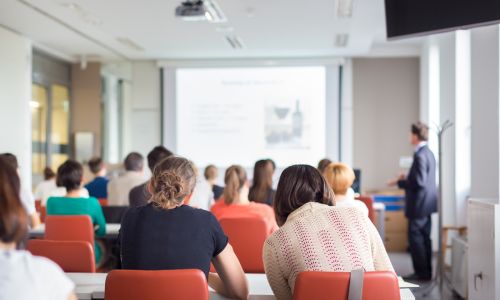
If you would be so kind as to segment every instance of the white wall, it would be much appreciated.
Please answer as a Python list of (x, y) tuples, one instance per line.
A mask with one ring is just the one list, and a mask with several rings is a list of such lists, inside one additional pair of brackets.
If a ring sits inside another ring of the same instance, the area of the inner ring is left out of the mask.
[(498, 203), (500, 195), (499, 189), (500, 171), (499, 149), (500, 121), (499, 68), (499, 26), (495, 25), (473, 29), (471, 36), (471, 94), (472, 98), (471, 113), (471, 146), (471, 196), (475, 198), (490, 198), (494, 202)]
[(419, 119), (419, 58), (356, 58), (352, 60), (353, 96), (353, 167), (362, 169), (362, 190), (387, 189), (386, 181), (393, 178), (400, 172), (399, 162), (400, 156), (413, 156), (413, 150), (409, 142), (410, 125)]
[[(124, 155), (131, 151), (136, 151), (146, 156), (153, 147), (161, 144), (161, 114), (160, 91), (160, 72), (156, 63), (152, 61), (137, 61), (132, 63), (132, 70), (131, 87), (125, 86), (124, 102), (124, 137), (126, 137), (124, 143)], [(126, 92), (130, 87), (130, 99)]]
[(23, 185), (30, 188), (31, 184), (31, 112), (30, 108), (31, 90), (31, 44), (29, 40), (25, 38), (0, 27), (0, 127), (0, 152), (10, 152), (17, 155), (21, 169), (21, 176)]

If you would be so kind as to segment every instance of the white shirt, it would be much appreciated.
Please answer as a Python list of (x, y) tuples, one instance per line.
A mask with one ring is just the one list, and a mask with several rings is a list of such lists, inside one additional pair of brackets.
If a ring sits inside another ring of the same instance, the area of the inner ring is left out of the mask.
[(108, 201), (109, 205), (114, 206), (129, 206), (129, 193), (131, 189), (137, 186), (142, 184), (146, 181), (142, 172), (134, 171), (127, 171), (125, 174), (117, 178), (111, 180), (108, 184), (107, 190), (108, 192)]
[(27, 189), (21, 188), (20, 193), (20, 199), (24, 208), (29, 216), (36, 214), (35, 201), (31, 192)]
[(354, 207), (360, 210), (367, 216), (368, 216), (369, 212), (367, 207), (362, 201), (354, 199), (354, 197), (347, 195), (346, 194), (345, 198), (340, 199), (336, 199), (336, 203), (335, 206), (340, 207)]
[(52, 192), (58, 188), (56, 184), (55, 179), (51, 179), (49, 180), (45, 180), (39, 183), (36, 188), (34, 194), (35, 200), (41, 200), (42, 206), (45, 206), (48, 198), (52, 195)]
[(427, 145), (427, 142), (425, 141), (421, 141), (415, 148), (415, 152), (416, 152), (423, 147)]
[(214, 197), (213, 191), (209, 183), (204, 179), (198, 179), (190, 200), (188, 205), (198, 208), (203, 209), (208, 211), (213, 203)]
[[(57, 187), (56, 189), (51, 192), (49, 197), (62, 197), (66, 196), (67, 192), (66, 188), (62, 187)], [(79, 196), (83, 198), (89, 198), (89, 193), (87, 189), (85, 188), (80, 188)], [(44, 207), (46, 204), (47, 203), (43, 203)]]
[(0, 250), (0, 300), (14, 299), (19, 300), (29, 299), (48, 300), (67, 300), (69, 296), (73, 291), (75, 286), (73, 282), (67, 277), (58, 265), (43, 257), (32, 256), (28, 251), (20, 250)]

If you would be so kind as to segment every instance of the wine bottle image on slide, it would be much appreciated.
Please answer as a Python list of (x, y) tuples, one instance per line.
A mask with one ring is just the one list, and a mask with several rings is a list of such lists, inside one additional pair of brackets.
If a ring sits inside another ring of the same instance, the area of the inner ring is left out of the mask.
[(294, 137), (302, 137), (302, 130), (303, 116), (301, 111), (300, 110), (300, 100), (296, 100), (296, 107), (295, 111), (292, 116), (292, 133)]

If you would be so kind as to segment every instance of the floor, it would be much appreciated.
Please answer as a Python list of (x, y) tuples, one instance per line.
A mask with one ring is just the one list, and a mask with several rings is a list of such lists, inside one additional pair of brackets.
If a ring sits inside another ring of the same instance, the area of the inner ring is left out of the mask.
[[(446, 284), (443, 284), (443, 291), (441, 294), (438, 287), (436, 287), (429, 292), (427, 292), (429, 286), (433, 282), (413, 282), (420, 285), (420, 287), (412, 290), (412, 291), (415, 296), (416, 300), (449, 300), (462, 299), (457, 296), (448, 288)], [(403, 252), (390, 252), (389, 255), (396, 272), (398, 275), (402, 276), (413, 273), (413, 270), (411, 260), (409, 253)], [(435, 262), (433, 265), (435, 266)]]

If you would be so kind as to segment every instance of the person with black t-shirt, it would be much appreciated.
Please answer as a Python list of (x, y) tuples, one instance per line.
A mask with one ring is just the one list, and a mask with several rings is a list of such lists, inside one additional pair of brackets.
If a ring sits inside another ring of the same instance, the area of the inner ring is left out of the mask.
[[(148, 188), (152, 195), (151, 202), (146, 205), (129, 209), (122, 222), (120, 231), (121, 259), (123, 269), (148, 270), (198, 269), (204, 272), (207, 277), (208, 283), (217, 293), (229, 298), (248, 299), (248, 288), (244, 272), (219, 223), (211, 212), (183, 205), (183, 201), (191, 194), (195, 186), (196, 178), (192, 164), (186, 158), (176, 157), (168, 157), (157, 164), (149, 184)], [(209, 273), (211, 261), (218, 273)]]

